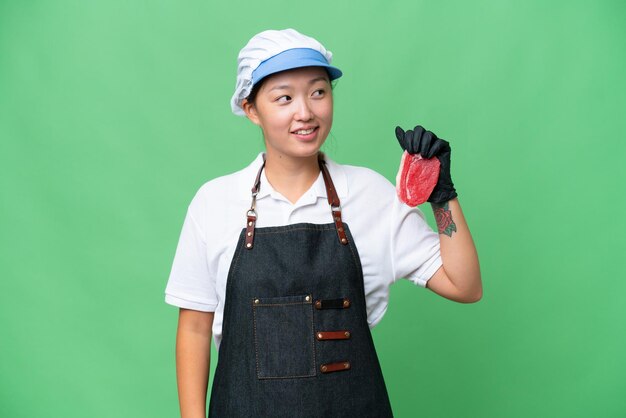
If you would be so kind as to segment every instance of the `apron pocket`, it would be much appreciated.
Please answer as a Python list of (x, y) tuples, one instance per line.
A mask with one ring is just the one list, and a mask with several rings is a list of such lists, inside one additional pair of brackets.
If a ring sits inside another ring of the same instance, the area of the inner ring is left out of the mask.
[(316, 375), (315, 364), (312, 297), (308, 295), (264, 298), (256, 298), (252, 300), (254, 328), (254, 340), (256, 355), (256, 369), (258, 379), (289, 378), (310, 377)]

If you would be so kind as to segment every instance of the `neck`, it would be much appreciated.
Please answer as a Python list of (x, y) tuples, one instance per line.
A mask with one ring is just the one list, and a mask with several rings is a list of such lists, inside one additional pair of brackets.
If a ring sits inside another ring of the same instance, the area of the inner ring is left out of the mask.
[(317, 154), (309, 157), (293, 158), (267, 151), (266, 153), (265, 174), (272, 187), (288, 199), (293, 204), (311, 187), (318, 177), (320, 172)]

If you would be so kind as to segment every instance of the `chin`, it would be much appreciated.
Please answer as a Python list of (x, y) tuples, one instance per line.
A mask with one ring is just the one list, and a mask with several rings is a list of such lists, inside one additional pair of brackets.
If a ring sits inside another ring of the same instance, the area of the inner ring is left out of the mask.
[(273, 153), (278, 154), (291, 158), (310, 158), (316, 156), (320, 152), (322, 144), (315, 143), (317, 144), (300, 144), (300, 146), (294, 147), (287, 149), (268, 149), (268, 151)]
[(295, 154), (297, 154), (302, 157), (310, 157), (315, 156), (319, 153), (321, 149), (322, 144), (316, 144), (309, 147), (306, 147), (306, 149), (302, 149), (295, 152)]

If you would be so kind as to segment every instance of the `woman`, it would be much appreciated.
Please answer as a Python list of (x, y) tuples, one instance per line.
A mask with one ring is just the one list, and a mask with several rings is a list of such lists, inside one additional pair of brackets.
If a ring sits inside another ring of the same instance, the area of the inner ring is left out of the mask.
[(391, 183), (370, 169), (337, 164), (320, 151), (333, 123), (332, 81), (342, 76), (341, 70), (330, 65), (332, 54), (314, 39), (291, 30), (267, 31), (255, 35), (239, 53), (237, 86), (231, 103), (234, 114), (243, 115), (262, 129), (266, 148), (246, 169), (212, 180), (201, 187), (189, 206), (166, 291), (166, 302), (180, 307), (176, 349), (177, 376), (182, 417), (188, 418), (205, 416), (211, 335), (220, 351), (211, 396), (209, 416), (226, 417), (270, 416), (274, 417), (335, 416), (383, 417), (393, 416), (369, 329), (381, 320), (387, 306), (390, 284), (398, 278), (407, 278), (447, 298), (461, 302), (475, 302), (481, 298), (482, 288), (476, 252), (450, 177), (450, 145), (419, 126), (406, 132), (398, 127), (395, 132), (403, 150), (429, 158), (436, 157), (442, 162), (439, 180), (429, 199), (437, 216), (439, 235), (429, 228), (419, 210), (400, 202)]

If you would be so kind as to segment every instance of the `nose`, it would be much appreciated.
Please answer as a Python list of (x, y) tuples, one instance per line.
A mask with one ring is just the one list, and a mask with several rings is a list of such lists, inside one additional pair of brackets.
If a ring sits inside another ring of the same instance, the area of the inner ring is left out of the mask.
[(297, 104), (295, 116), (296, 120), (305, 121), (311, 120), (313, 116), (313, 112), (311, 108), (310, 104), (308, 100), (304, 99), (299, 100)]

